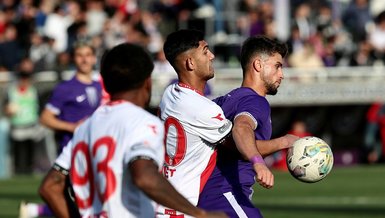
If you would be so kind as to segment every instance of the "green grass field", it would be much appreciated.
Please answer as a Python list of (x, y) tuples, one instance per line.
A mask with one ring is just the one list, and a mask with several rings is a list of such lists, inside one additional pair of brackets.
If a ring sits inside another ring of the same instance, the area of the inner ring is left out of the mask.
[[(269, 191), (258, 186), (255, 187), (254, 202), (259, 207), (266, 218), (375, 218), (385, 217), (385, 165), (374, 165), (376, 166), (335, 167), (332, 171), (325, 179), (317, 183), (309, 184), (300, 182), (294, 179), (289, 173), (275, 171), (275, 187)], [(21, 200), (32, 201), (41, 201), (37, 194), (37, 189), (42, 177), (15, 177), (15, 178), (4, 180), (0, 180), (0, 218), (17, 217), (18, 209), (18, 205)]]

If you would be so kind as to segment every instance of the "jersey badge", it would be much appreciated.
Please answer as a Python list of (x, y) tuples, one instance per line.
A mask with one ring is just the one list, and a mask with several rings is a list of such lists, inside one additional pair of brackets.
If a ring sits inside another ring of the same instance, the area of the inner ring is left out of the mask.
[(227, 131), (227, 129), (231, 128), (232, 126), (232, 125), (231, 121), (227, 121), (229, 122), (226, 122), (223, 126), (218, 129), (218, 132), (221, 134)]

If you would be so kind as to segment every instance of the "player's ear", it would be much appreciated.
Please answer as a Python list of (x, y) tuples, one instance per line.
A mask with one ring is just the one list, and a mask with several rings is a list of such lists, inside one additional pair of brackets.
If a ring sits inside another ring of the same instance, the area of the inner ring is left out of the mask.
[(189, 70), (193, 70), (194, 68), (194, 63), (192, 58), (190, 57), (189, 56), (186, 60), (186, 64), (185, 62), (186, 66), (186, 69)]
[(258, 72), (260, 72), (262, 68), (262, 63), (260, 58), (255, 58), (252, 64), (253, 64), (253, 69)]

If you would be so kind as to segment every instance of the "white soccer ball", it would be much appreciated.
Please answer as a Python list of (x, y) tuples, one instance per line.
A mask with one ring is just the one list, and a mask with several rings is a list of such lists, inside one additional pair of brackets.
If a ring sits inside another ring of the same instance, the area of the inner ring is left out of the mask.
[(321, 139), (317, 137), (311, 136), (301, 138), (294, 142), (293, 147), (289, 148), (287, 154), (287, 166), (292, 176), (300, 181), (310, 183), (318, 182), (327, 176), (330, 172), (333, 166), (334, 160), (332, 151), (330, 147), (326, 142)]

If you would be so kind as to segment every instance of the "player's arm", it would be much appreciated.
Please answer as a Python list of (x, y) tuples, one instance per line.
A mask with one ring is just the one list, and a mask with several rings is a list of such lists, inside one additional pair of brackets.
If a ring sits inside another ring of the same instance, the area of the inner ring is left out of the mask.
[(261, 154), (258, 150), (256, 143), (254, 132), (256, 125), (252, 118), (247, 115), (239, 115), (234, 119), (234, 123), (232, 133), (233, 138), (235, 143), (238, 150), (244, 157), (244, 158), (253, 162), (253, 167), (257, 174), (257, 180), (260, 185), (266, 188), (271, 188), (274, 184), (274, 177), (270, 170), (267, 167), (264, 162)]
[(48, 173), (44, 179), (39, 189), (39, 193), (42, 198), (48, 205), (54, 213), (56, 217), (61, 217), (65, 218), (70, 216), (69, 212), (70, 210), (64, 195), (65, 185), (66, 175), (56, 169), (52, 168)]
[(274, 139), (268, 140), (256, 140), (256, 145), (258, 150), (263, 157), (265, 157), (275, 152), (292, 147), (293, 143), (300, 137), (291, 134), (287, 134), (285, 135)]
[(133, 161), (129, 165), (129, 169), (131, 173), (133, 179), (133, 183), (147, 195), (152, 199), (157, 202), (167, 207), (172, 208), (186, 214), (196, 217), (226, 217), (225, 213), (207, 212), (194, 206), (186, 199), (180, 194), (176, 190), (163, 176), (159, 173), (157, 165), (151, 160), (145, 159), (138, 159)]
[(49, 128), (54, 130), (63, 131), (74, 132), (74, 131), (78, 125), (78, 123), (74, 123), (68, 122), (58, 119), (54, 113), (50, 110), (47, 108), (45, 108), (42, 113), (40, 117), (40, 123)]

